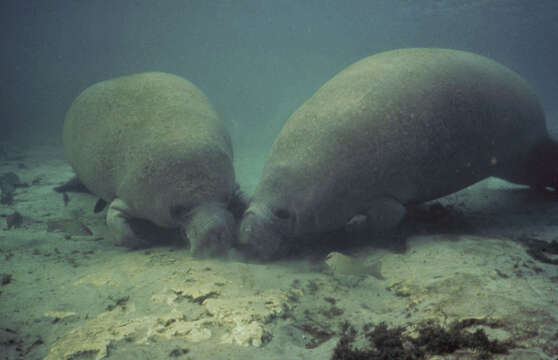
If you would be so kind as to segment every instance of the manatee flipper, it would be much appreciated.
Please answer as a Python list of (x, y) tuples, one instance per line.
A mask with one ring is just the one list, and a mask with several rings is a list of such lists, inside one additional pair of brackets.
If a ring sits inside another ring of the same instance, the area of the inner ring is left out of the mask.
[(111, 230), (114, 235), (117, 244), (123, 246), (133, 248), (139, 248), (148, 246), (150, 244), (133, 230), (130, 221), (135, 218), (129, 213), (130, 209), (126, 203), (120, 199), (117, 198), (112, 201), (109, 206), (106, 217), (106, 221), (107, 225)]
[(69, 180), (65, 183), (56, 187), (53, 188), (53, 190), (60, 193), (67, 192), (76, 192), (91, 193), (79, 179), (76, 175)]
[(349, 232), (359, 232), (371, 230), (375, 232), (382, 232), (392, 228), (399, 224), (406, 214), (406, 208), (402, 203), (391, 197), (382, 197), (375, 200), (364, 214), (358, 214), (352, 217), (345, 225), (345, 230)]

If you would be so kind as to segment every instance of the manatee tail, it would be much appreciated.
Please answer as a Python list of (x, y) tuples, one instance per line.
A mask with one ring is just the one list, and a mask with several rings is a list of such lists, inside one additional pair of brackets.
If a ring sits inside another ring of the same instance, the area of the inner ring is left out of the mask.
[(67, 192), (79, 192), (90, 193), (90, 192), (85, 186), (78, 178), (76, 175), (69, 180), (65, 183), (56, 187), (53, 188), (53, 190), (60, 193)]
[(549, 137), (538, 143), (531, 151), (528, 157), (526, 169), (526, 184), (537, 190), (546, 190), (550, 188), (558, 193), (558, 142)]

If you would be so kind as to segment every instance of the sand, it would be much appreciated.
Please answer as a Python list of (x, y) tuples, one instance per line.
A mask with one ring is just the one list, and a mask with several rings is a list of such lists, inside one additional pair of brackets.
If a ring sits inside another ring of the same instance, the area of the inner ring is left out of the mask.
[[(51, 189), (73, 175), (63, 156), (60, 147), (40, 146), (22, 151), (9, 147), (1, 155), (0, 176), (13, 171), (27, 186), (16, 187), (12, 204), (0, 204), (0, 273), (3, 279), (0, 288), (0, 359), (330, 359), (339, 340), (343, 323), (348, 322), (361, 333), (364, 324), (385, 322), (389, 327), (403, 326), (410, 337), (419, 322), (430, 319), (444, 326), (458, 319), (472, 323), (465, 331), (483, 330), (490, 340), (510, 341), (515, 344), (508, 355), (493, 355), (495, 359), (554, 359), (558, 354), (558, 266), (540, 259), (556, 259), (549, 253), (535, 259), (524, 244), (538, 240), (549, 242), (558, 237), (558, 200), (492, 178), (442, 200), (444, 206), (421, 212), (393, 234), (375, 235), (347, 245), (343, 238), (325, 239), (320, 246), (301, 247), (300, 255), (269, 263), (250, 262), (234, 252), (226, 259), (197, 259), (190, 257), (185, 243), (134, 250), (114, 246), (104, 222), (105, 212), (94, 214), (95, 196), (69, 192), (67, 200)], [(246, 191), (252, 191), (260, 173), (265, 152), (239, 149), (236, 162), (239, 181)], [(471, 359), (480, 353), (474, 349), (462, 349), (452, 354), (425, 357), (440, 359)], [(8, 218), (15, 212), (21, 213), (22, 223), (8, 228)], [(357, 339), (356, 347), (366, 343)]]

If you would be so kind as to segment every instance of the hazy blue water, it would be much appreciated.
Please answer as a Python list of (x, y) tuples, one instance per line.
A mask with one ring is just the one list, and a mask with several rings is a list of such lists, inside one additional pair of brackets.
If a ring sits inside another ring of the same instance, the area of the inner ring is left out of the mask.
[[(0, 158), (4, 141), (16, 141), (22, 144), (60, 143), (64, 113), (78, 93), (93, 83), (117, 76), (146, 71), (164, 71), (183, 76), (198, 85), (209, 97), (232, 133), (237, 152), (254, 153), (235, 170), (243, 176), (240, 183), (249, 193), (255, 186), (265, 153), (287, 117), (323, 83), (355, 60), (386, 50), (404, 47), (446, 47), (476, 52), (490, 57), (522, 74), (538, 93), (547, 114), (549, 126), (558, 132), (558, 0), (0, 0)], [(107, 264), (112, 268), (113, 258), (123, 256), (118, 247), (85, 239), (59, 242), (61, 234), (45, 233), (43, 223), (52, 220), (67, 220), (71, 210), (63, 210), (63, 202), (49, 189), (43, 200), (45, 186), (18, 193), (23, 205), (4, 209), (5, 214), (19, 208), (31, 226), (4, 237), (4, 246), (17, 255), (10, 263), (7, 251), (4, 272), (15, 275), (2, 299), (6, 310), (3, 328), (15, 329), (29, 341), (37, 341), (36, 333), (47, 339), (45, 346), (36, 346), (31, 354), (45, 353), (55, 340), (86, 321), (86, 316), (74, 324), (61, 322), (55, 327), (42, 310), (67, 308), (94, 319), (105, 310), (106, 302), (132, 290), (131, 302), (138, 300), (138, 311), (152, 310), (144, 293), (152, 293), (160, 279), (168, 280), (166, 257), (159, 257), (156, 248), (146, 286), (101, 287), (84, 291), (69, 285)], [(434, 254), (428, 250), (406, 257), (418, 262), (397, 266), (385, 275), (395, 285), (417, 280), (416, 289), (428, 289), (433, 304), (444, 309), (447, 294), (454, 292), (455, 281), (463, 281), (463, 292), (485, 286), (471, 306), (450, 303), (452, 313), (479, 314), (501, 302), (502, 308), (529, 332), (533, 323), (547, 316), (548, 322), (541, 322), (540, 338), (527, 339), (529, 346), (545, 342), (554, 326), (552, 309), (551, 271), (539, 274), (540, 267), (522, 258), (519, 250), (472, 236), (458, 252), (467, 256), (452, 258), (456, 266), (454, 277), (434, 276), (435, 282), (421, 281), (421, 273), (437, 275), (421, 256), (433, 256), (443, 271), (446, 267), (444, 244)], [(471, 222), (499, 239), (524, 233), (553, 239), (552, 215), (548, 203), (538, 203), (509, 192), (500, 198), (491, 191), (500, 187), (497, 183), (466, 196), (472, 210)], [(249, 283), (285, 289), (293, 274), (272, 268), (261, 269), (240, 263), (236, 270), (243, 287)], [(379, 287), (365, 300), (379, 305), (369, 312), (401, 319), (409, 308), (406, 300), (388, 304), (387, 290)], [(504, 286), (498, 295), (498, 283), (477, 282), (477, 275), (459, 269), (476, 264), (486, 264), (486, 278), (503, 277), (519, 278), (517, 297), (512, 299)], [(263, 351), (284, 353), (301, 345), (299, 340), (285, 349), (280, 335)], [(44, 158), (32, 156), (24, 176), (32, 183), (31, 173), (42, 183), (42, 174), (33, 170)], [(315, 264), (296, 274), (296, 280), (317, 276)], [(85, 218), (100, 226), (104, 220), (84, 206)], [(149, 349), (155, 353), (166, 351), (166, 342)], [(486, 254), (509, 252), (510, 256), (481, 257)], [(130, 345), (120, 343), (117, 350), (123, 355)], [(94, 263), (86, 260), (90, 250), (95, 248)], [(138, 270), (133, 258), (122, 264)], [(169, 260), (186, 252), (166, 252)], [(400, 267), (407, 277), (394, 277)], [(29, 342), (23, 348), (29, 351), (36, 345)], [(299, 306), (300, 320), (306, 307)], [(509, 273), (522, 262), (520, 271)], [(50, 166), (39, 171), (51, 174)], [(412, 319), (424, 316), (417, 310)], [(434, 241), (456, 238), (441, 236)], [(309, 309), (319, 311), (314, 302)], [(361, 301), (349, 300), (355, 307)], [(348, 305), (346, 315), (355, 309)], [(67, 270), (82, 263), (82, 268)], [(16, 349), (7, 342), (4, 348)], [(57, 254), (50, 257), (53, 246)], [(324, 255), (332, 249), (323, 248)], [(124, 270), (117, 275), (126, 277)]]
[(194, 82), (208, 95), (231, 130), (238, 146), (248, 142), (263, 149), (268, 146), (289, 114), (324, 82), (341, 69), (359, 58), (392, 48), (422, 46), (448, 47), (474, 51), (491, 57), (521, 73), (537, 91), (552, 122), (558, 115), (556, 96), (558, 92), (558, 2), (554, 0), (358, 0), (344, 1), (322, 0), (225, 0), (218, 1), (150, 0), (89, 1), (45, 0), (2, 0), (0, 7), (1, 25), (1, 118), (0, 140), (18, 138), (22, 141), (42, 139), (58, 140), (65, 110), (78, 93), (94, 82), (129, 73), (157, 70), (178, 74)]

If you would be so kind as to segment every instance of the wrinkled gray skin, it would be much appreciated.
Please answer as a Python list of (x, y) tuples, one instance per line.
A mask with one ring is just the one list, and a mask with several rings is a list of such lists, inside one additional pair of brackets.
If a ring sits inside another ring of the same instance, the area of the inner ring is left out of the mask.
[(325, 84), (289, 118), (273, 145), (265, 165), (262, 178), (243, 217), (239, 231), (239, 242), (263, 258), (276, 257), (289, 241), (308, 234), (324, 232), (345, 227), (349, 230), (362, 228), (384, 230), (396, 225), (405, 214), (405, 205), (435, 199), (457, 191), (489, 176), (497, 176), (516, 183), (527, 184), (537, 188), (554, 187), (558, 184), (558, 146), (548, 136), (543, 112), (536, 97), (524, 80), (507, 68), (487, 58), (467, 52), (441, 49), (401, 49), (382, 53), (361, 60), (342, 71)]
[(107, 215), (107, 223), (119, 243), (131, 247), (145, 246), (145, 240), (131, 228), (130, 220), (134, 218), (145, 219), (161, 227), (181, 229), (190, 242), (191, 250), (195, 255), (210, 255), (222, 252), (231, 245), (235, 229), (235, 221), (227, 207), (235, 189), (231, 142), (223, 124), (206, 97), (195, 85), (180, 77), (163, 73), (143, 73), (104, 81), (93, 85), (81, 93), (71, 106), (66, 115), (63, 133), (63, 139), (66, 156), (81, 182), (93, 193), (110, 203)]

